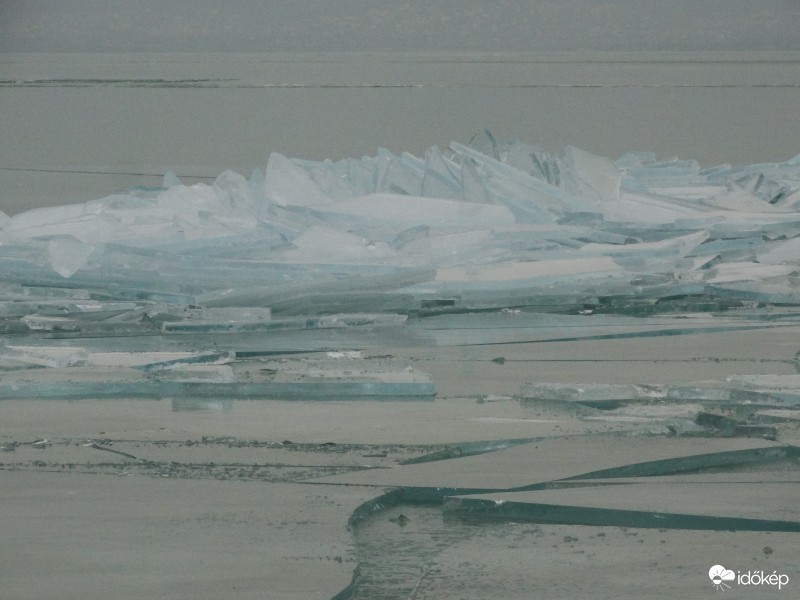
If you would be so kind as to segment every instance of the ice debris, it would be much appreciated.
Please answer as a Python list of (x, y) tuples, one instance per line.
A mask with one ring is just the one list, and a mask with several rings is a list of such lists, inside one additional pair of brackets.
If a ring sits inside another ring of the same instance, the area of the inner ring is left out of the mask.
[(530, 144), (492, 141), (491, 153), (481, 150), (488, 140), (477, 138), (470, 146), (453, 142), (446, 153), (432, 147), (423, 158), (380, 150), (377, 156), (331, 162), (294, 160), (272, 153), (264, 175), (256, 172), (249, 180), (228, 170), (212, 184), (183, 185), (174, 177), (165, 176), (165, 187), (154, 192), (140, 189), (81, 204), (32, 210), (0, 221), (0, 278), (8, 285), (83, 290), (105, 301), (173, 301), (179, 304), (224, 305), (224, 296), (268, 286), (273, 295), (284, 289), (304, 298), (324, 293), (332, 282), (352, 281), (353, 286), (335, 291), (345, 295), (376, 289), (371, 279), (381, 277), (380, 291), (407, 294), (400, 312), (416, 309), (426, 294), (456, 298), (465, 288), (507, 286), (537, 289), (542, 296), (552, 292), (552, 283), (584, 291), (588, 298), (604, 294), (639, 296), (658, 285), (666, 297), (677, 287), (695, 283), (693, 294), (740, 294), (742, 285), (765, 284), (743, 295), (768, 301), (776, 286), (783, 301), (797, 299), (797, 271), (800, 261), (800, 156), (781, 164), (702, 168), (695, 161), (658, 160), (650, 153), (629, 153), (615, 162), (569, 147), (561, 158)]
[[(614, 161), (571, 147), (560, 156), (523, 142), (501, 142), (485, 131), (466, 144), (453, 142), (445, 151), (432, 147), (422, 157), (379, 150), (376, 156), (332, 162), (291, 159), (275, 153), (249, 178), (227, 170), (211, 184), (185, 185), (168, 172), (161, 188), (132, 190), (85, 203), (32, 210), (10, 217), (0, 212), (0, 366), (7, 369), (79, 367), (108, 351), (118, 351), (121, 337), (127, 353), (231, 353), (237, 360), (272, 352), (344, 352), (420, 340), (442, 344), (509, 339), (514, 326), (419, 327), (421, 317), (480, 311), (482, 319), (503, 318), (503, 310), (561, 314), (564, 318), (592, 319), (597, 337), (605, 334), (599, 318), (690, 312), (713, 312), (764, 305), (800, 305), (800, 155), (784, 163), (704, 168), (692, 160), (658, 159), (650, 152), (631, 152)], [(239, 381), (216, 363), (208, 378)], [(187, 377), (205, 381), (192, 366)], [(530, 336), (537, 325), (516, 334)], [(60, 346), (59, 352), (34, 349)]]
[(732, 375), (723, 381), (703, 381), (679, 385), (647, 384), (552, 383), (546, 382), (525, 384), (520, 395), (527, 400), (550, 400), (579, 403), (599, 407), (613, 407), (621, 404), (634, 403), (694, 402), (705, 405), (716, 406), (752, 405), (785, 408), (795, 408), (800, 406), (800, 375), (773, 375)]

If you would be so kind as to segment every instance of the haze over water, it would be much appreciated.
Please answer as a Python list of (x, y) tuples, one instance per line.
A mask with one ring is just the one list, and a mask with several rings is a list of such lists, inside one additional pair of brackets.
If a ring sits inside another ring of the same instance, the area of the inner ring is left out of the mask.
[(249, 175), (254, 168), (263, 168), (271, 151), (299, 158), (335, 160), (375, 154), (379, 147), (420, 155), (431, 145), (445, 146), (452, 140), (465, 142), (484, 127), (500, 138), (522, 139), (558, 153), (569, 144), (613, 159), (629, 150), (652, 150), (660, 157), (696, 159), (704, 165), (785, 161), (800, 153), (800, 124), (795, 117), (800, 101), (800, 52), (678, 53), (419, 53), (251, 54), (0, 54), (0, 137), (7, 149), (0, 165), (0, 209), (10, 215), (35, 207), (90, 200), (138, 185), (159, 185), (164, 171), (173, 170), (187, 182), (212, 179), (227, 168)]

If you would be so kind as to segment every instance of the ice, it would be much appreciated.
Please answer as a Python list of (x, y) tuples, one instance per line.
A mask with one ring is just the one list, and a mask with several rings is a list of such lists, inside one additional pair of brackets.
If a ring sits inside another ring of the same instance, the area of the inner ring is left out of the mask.
[(167, 171), (164, 175), (162, 185), (165, 189), (170, 187), (182, 185), (182, 184), (179, 178), (175, 173), (171, 171)]
[(146, 371), (151, 371), (171, 368), (179, 364), (223, 364), (229, 362), (235, 358), (230, 352), (93, 352), (86, 359), (85, 364), (98, 367), (130, 367)]
[(0, 357), (30, 366), (59, 368), (85, 364), (90, 354), (80, 347), (44, 347), (22, 346), (6, 346), (0, 350)]
[(12, 371), (0, 384), (0, 399), (9, 399), (34, 397), (50, 399), (108, 398), (131, 398), (164, 399), (168, 398), (239, 399), (361, 399), (431, 399), (435, 390), (428, 376), (408, 366), (385, 360), (344, 359), (340, 359), (260, 361), (241, 361), (231, 364), (189, 364), (178, 361), (170, 367), (150, 372), (123, 367), (54, 366), (48, 369)]
[(25, 238), (32, 237), (40, 231), (46, 231), (49, 226), (57, 227), (61, 224), (81, 217), (86, 209), (84, 204), (72, 204), (55, 207), (33, 209), (16, 215), (4, 224), (4, 232), (8, 234), (14, 234), (19, 238)]
[(708, 280), (709, 283), (726, 283), (742, 281), (762, 281), (770, 279), (784, 277), (796, 272), (796, 267), (792, 265), (782, 265), (762, 264), (754, 262), (733, 262), (735, 263), (718, 264), (711, 272), (712, 276)]
[(506, 207), (463, 201), (448, 200), (436, 197), (410, 197), (384, 193), (375, 193), (335, 203), (320, 210), (339, 215), (346, 215), (353, 223), (364, 221), (396, 231), (398, 227), (403, 229), (418, 226), (441, 227), (487, 227), (514, 223), (514, 217)]
[(53, 239), (48, 243), (48, 252), (50, 263), (55, 271), (64, 278), (68, 278), (85, 265), (88, 259), (95, 250), (93, 245), (84, 243), (72, 237), (65, 237)]
[(605, 201), (618, 199), (620, 193), (621, 175), (618, 169), (609, 159), (596, 156), (574, 147), (569, 146), (565, 150), (567, 168), (574, 179), (578, 193), (588, 195), (592, 193), (596, 194), (600, 200)]
[(491, 282), (496, 283), (523, 280), (544, 279), (551, 282), (562, 280), (574, 280), (577, 276), (587, 279), (624, 276), (624, 271), (609, 257), (560, 259), (549, 260), (506, 262), (482, 266), (466, 267), (460, 266), (437, 269), (436, 282)]
[(206, 308), (187, 308), (184, 312), (186, 318), (195, 323), (254, 323), (267, 322), (271, 320), (271, 310), (267, 307), (220, 308), (204, 307)]
[(330, 202), (330, 198), (321, 191), (319, 187), (314, 181), (308, 171), (296, 165), (287, 158), (278, 153), (272, 153), (269, 157), (266, 167), (263, 188), (267, 200), (282, 206), (290, 205), (301, 206), (308, 206)]
[(558, 401), (585, 404), (596, 407), (607, 408), (629, 403), (639, 403), (690, 402), (713, 406), (757, 405), (761, 406), (800, 407), (800, 377), (793, 375), (768, 375), (764, 376), (732, 376), (723, 381), (704, 381), (679, 385), (655, 384), (622, 385), (591, 383), (576, 384), (566, 383), (538, 383), (526, 384), (521, 391), (522, 397), (530, 401)]
[(800, 265), (800, 237), (798, 237), (787, 241), (775, 243), (768, 246), (769, 250), (758, 254), (758, 262), (764, 264), (787, 264)]
[(397, 253), (384, 242), (374, 242), (363, 237), (320, 226), (312, 226), (291, 241), (294, 248), (288, 250), (283, 253), (283, 259), (291, 263), (335, 263), (340, 264), (391, 261)]
[[(313, 161), (270, 154), (264, 173), (256, 169), (250, 177), (226, 170), (210, 184), (186, 185), (168, 171), (160, 188), (138, 188), (81, 204), (36, 209), (10, 217), (0, 212), (0, 329), (3, 367), (14, 373), (44, 371), (5, 387), (4, 396), (23, 393), (60, 397), (140, 395), (184, 399), (199, 385), (210, 398), (255, 397), (269, 387), (276, 394), (373, 393), (377, 395), (432, 393), (432, 384), (397, 378), (371, 357), (351, 366), (341, 359), (323, 364), (276, 363), (281, 376), (261, 381), (260, 357), (284, 352), (343, 353), (397, 346), (453, 346), (670, 335), (780, 326), (766, 311), (800, 305), (800, 158), (774, 164), (703, 167), (693, 160), (660, 159), (650, 152), (631, 152), (614, 161), (570, 146), (560, 155), (522, 141), (502, 141), (484, 131), (468, 143), (430, 148), (422, 157), (380, 149), (373, 158)], [(744, 381), (714, 387), (658, 388), (662, 397), (770, 395)], [(613, 395), (634, 398), (640, 392), (589, 388), (573, 397)], [(762, 306), (763, 315), (744, 318), (733, 311)], [(787, 390), (768, 392), (789, 402)]]

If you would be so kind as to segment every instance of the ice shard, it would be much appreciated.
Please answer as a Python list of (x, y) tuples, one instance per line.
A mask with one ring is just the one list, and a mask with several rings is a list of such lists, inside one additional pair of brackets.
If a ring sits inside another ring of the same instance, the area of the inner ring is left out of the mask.
[(574, 179), (576, 191), (583, 195), (596, 194), (599, 200), (604, 201), (618, 199), (620, 194), (621, 174), (615, 165), (607, 158), (595, 156), (572, 146), (566, 148), (566, 162), (570, 174)]
[(270, 201), (280, 205), (291, 205), (304, 206), (329, 202), (330, 198), (322, 192), (307, 170), (297, 165), (279, 153), (271, 153), (266, 166), (264, 184), (263, 182), (265, 196)]
[(724, 381), (704, 381), (680, 385), (653, 384), (623, 385), (588, 383), (579, 384), (565, 383), (534, 383), (525, 385), (521, 392), (522, 397), (531, 401), (543, 401), (552, 400), (584, 404), (599, 407), (612, 407), (628, 403), (675, 402), (691, 402), (715, 406), (751, 405), (795, 408), (800, 405), (800, 378), (796, 375), (779, 375), (757, 376), (730, 376)]

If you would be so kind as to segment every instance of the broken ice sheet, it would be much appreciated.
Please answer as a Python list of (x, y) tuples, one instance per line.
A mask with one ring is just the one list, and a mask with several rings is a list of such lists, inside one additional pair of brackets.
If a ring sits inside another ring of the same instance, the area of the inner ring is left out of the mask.
[(557, 401), (578, 403), (601, 408), (612, 408), (628, 403), (679, 402), (693, 402), (705, 405), (721, 406), (753, 405), (783, 407), (800, 407), (800, 375), (754, 375), (730, 377), (723, 381), (703, 381), (684, 384), (629, 384), (625, 385), (596, 383), (567, 383), (553, 382), (531, 383), (524, 385), (520, 396), (527, 401)]
[(326, 203), (332, 200), (323, 193), (310, 176), (307, 170), (294, 164), (291, 160), (278, 153), (271, 153), (265, 169), (264, 191), (266, 198), (270, 201), (280, 205), (294, 205), (307, 206)]
[[(571, 523), (596, 526), (645, 527), (664, 529), (690, 529), (752, 531), (800, 531), (800, 516), (793, 501), (800, 489), (798, 482), (727, 482), (721, 483), (670, 481), (662, 479), (655, 483), (639, 480), (635, 483), (616, 485), (592, 485), (573, 489), (541, 490), (455, 497), (447, 501), (443, 510), (450, 515), (458, 514), (480, 519), (501, 519), (519, 522), (532, 521), (540, 523)], [(716, 499), (712, 504), (707, 501), (709, 497)]]
[(71, 237), (64, 237), (66, 238), (52, 239), (48, 245), (48, 252), (51, 264), (54, 270), (60, 275), (65, 278), (69, 278), (77, 271), (84, 266), (95, 249), (93, 245), (83, 243)]
[[(264, 173), (254, 172), (250, 179), (227, 170), (211, 184), (184, 185), (168, 173), (161, 188), (136, 189), (80, 204), (34, 210), (11, 217), (0, 215), (0, 329), (3, 333), (3, 364), (14, 371), (55, 369), (34, 389), (57, 397), (62, 383), (74, 393), (139, 393), (154, 395), (201, 386), (227, 397), (264, 393), (257, 385), (286, 385), (320, 394), (322, 382), (363, 395), (370, 385), (379, 393), (425, 391), (430, 383), (362, 373), (363, 381), (337, 379), (342, 367), (304, 365), (294, 382), (254, 374), (259, 383), (239, 381), (243, 357), (280, 352), (344, 352), (391, 346), (479, 344), (645, 336), (783, 326), (775, 319), (704, 314), (688, 318), (680, 312), (721, 312), (768, 302), (799, 306), (798, 265), (800, 162), (704, 168), (692, 160), (659, 159), (650, 153), (630, 153), (615, 162), (572, 147), (561, 156), (525, 142), (498, 140), (485, 131), (470, 143), (431, 149), (422, 157), (379, 150), (374, 158), (311, 161), (271, 154)], [(790, 405), (791, 389), (739, 389), (731, 382), (704, 388), (706, 397), (738, 394)], [(700, 387), (661, 390), (676, 397), (700, 393)], [(129, 356), (111, 356), (122, 347)], [(88, 368), (86, 378), (70, 379)], [(285, 378), (293, 366), (283, 365)]]
[(776, 460), (786, 457), (792, 450), (784, 445), (762, 439), (720, 438), (681, 438), (669, 436), (626, 436), (618, 443), (610, 443), (606, 436), (577, 435), (534, 440), (489, 452), (450, 460), (401, 465), (390, 469), (376, 469), (336, 475), (314, 480), (326, 483), (391, 487), (438, 488), (440, 499), (449, 493), (484, 490), (515, 490), (540, 489), (549, 482), (616, 477), (644, 477)]
[(576, 185), (575, 191), (579, 194), (595, 193), (600, 201), (619, 199), (621, 176), (620, 171), (609, 159), (596, 156), (572, 146), (565, 149), (565, 160), (569, 174), (574, 178)]
[(759, 263), (766, 264), (790, 264), (800, 266), (800, 236), (790, 240), (770, 244), (763, 247), (764, 251), (758, 253), (757, 258)]
[(144, 399), (193, 398), (266, 400), (271, 399), (349, 399), (360, 398), (389, 400), (396, 399), (432, 399), (435, 392), (434, 386), (427, 375), (408, 366), (388, 360), (326, 359), (285, 359), (274, 361), (245, 360), (227, 361), (222, 365), (219, 360), (201, 364), (177, 360), (157, 368), (132, 368), (121, 366), (72, 366), (10, 371), (0, 383), (0, 399), (36, 398), (45, 399), (79, 399), (83, 398), (112, 399), (140, 398)]
[(510, 262), (501, 262), (479, 266), (442, 268), (437, 270), (436, 281), (443, 282), (506, 282), (541, 278), (549, 282), (576, 280), (582, 281), (597, 278), (615, 278), (624, 277), (624, 271), (609, 257)]
[(179, 365), (208, 364), (212, 365), (225, 364), (234, 360), (235, 355), (230, 352), (211, 351), (207, 352), (173, 352), (164, 351), (160, 352), (92, 352), (85, 360), (87, 365), (101, 367), (131, 367), (145, 372), (172, 368)]
[(47, 367), (60, 368), (85, 364), (90, 355), (85, 349), (77, 347), (17, 346), (5, 346), (0, 349), (0, 359), (9, 360), (24, 365), (35, 367)]
[(354, 263), (393, 262), (396, 252), (384, 242), (373, 242), (356, 235), (318, 226), (313, 226), (291, 241), (293, 248), (283, 251), (283, 260), (290, 263), (330, 263), (343, 264)]
[(324, 212), (350, 216), (354, 223), (364, 219), (390, 228), (394, 231), (422, 225), (433, 227), (489, 227), (497, 225), (507, 225), (514, 222), (514, 218), (510, 211), (502, 206), (490, 205), (460, 200), (454, 200), (432, 197), (412, 197), (381, 193), (376, 193), (330, 204), (323, 208)]

